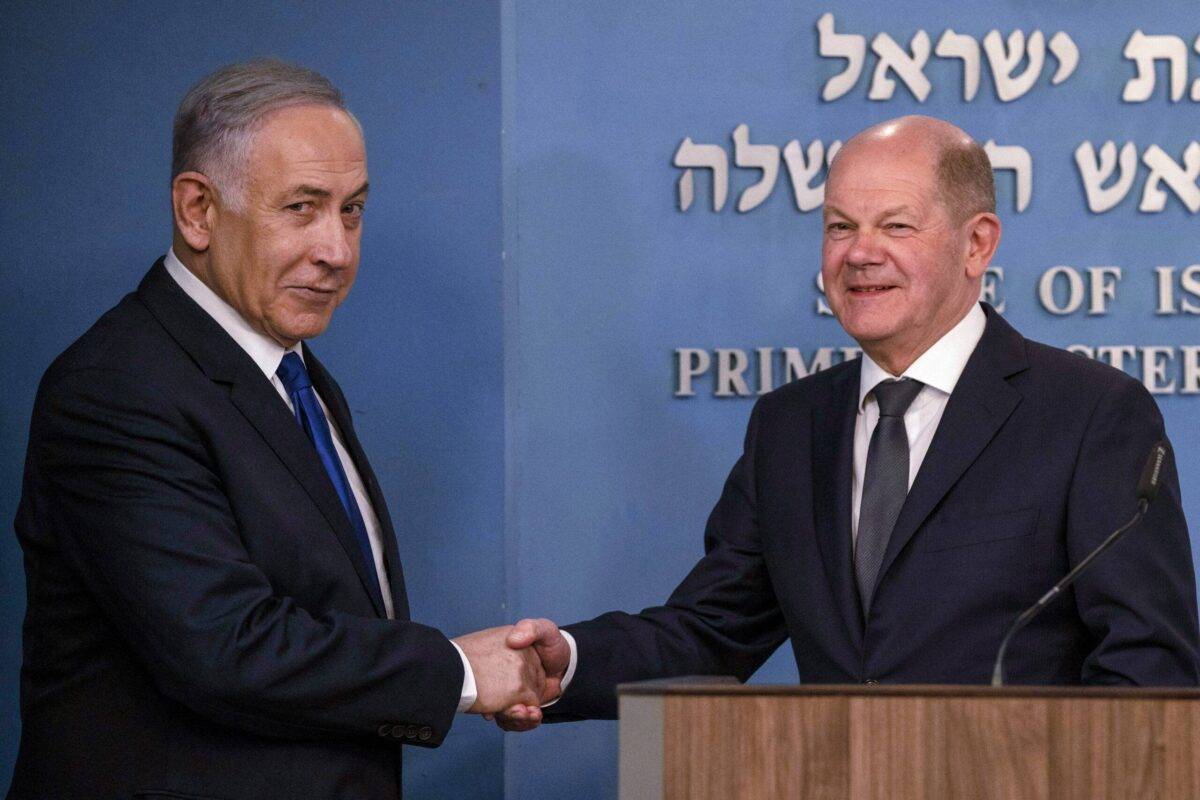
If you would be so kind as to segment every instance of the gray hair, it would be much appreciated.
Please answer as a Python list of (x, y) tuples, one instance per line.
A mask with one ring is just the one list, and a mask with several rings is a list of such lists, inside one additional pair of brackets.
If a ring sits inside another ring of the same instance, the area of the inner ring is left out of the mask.
[(960, 224), (976, 214), (983, 212), (995, 213), (995, 198), (994, 171), (985, 149), (974, 140), (943, 144), (937, 158), (936, 172), (941, 200), (953, 219)]
[(270, 113), (290, 106), (317, 105), (333, 107), (354, 118), (346, 108), (341, 93), (327, 78), (310, 69), (271, 58), (263, 58), (227, 65), (208, 75), (187, 92), (174, 118), (171, 178), (188, 171), (201, 172), (213, 181), (226, 204), (236, 210), (243, 208), (246, 200), (246, 173), (253, 136), (260, 124)]

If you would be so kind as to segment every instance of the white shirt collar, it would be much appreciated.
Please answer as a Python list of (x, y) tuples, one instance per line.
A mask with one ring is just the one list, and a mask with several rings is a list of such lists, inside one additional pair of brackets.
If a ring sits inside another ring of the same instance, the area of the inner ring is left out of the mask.
[(187, 295), (214, 319), (251, 358), (270, 380), (274, 376), (286, 352), (295, 352), (303, 359), (301, 344), (297, 342), (293, 347), (285, 349), (272, 339), (254, 328), (232, 307), (204, 283), (181, 262), (171, 248), (164, 259), (166, 269)]
[[(982, 336), (986, 325), (986, 316), (980, 304), (975, 303), (967, 314), (956, 325), (916, 359), (901, 376), (917, 380), (948, 395), (952, 393), (971, 355)], [(876, 363), (864, 352), (861, 357), (859, 411), (863, 409), (868, 394), (881, 381), (894, 377)]]

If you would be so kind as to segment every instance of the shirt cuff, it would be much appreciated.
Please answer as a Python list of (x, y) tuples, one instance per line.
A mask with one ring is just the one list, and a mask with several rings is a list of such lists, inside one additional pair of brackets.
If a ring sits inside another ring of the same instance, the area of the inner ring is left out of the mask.
[(541, 706), (543, 708), (551, 706), (558, 702), (566, 691), (575, 673), (578, 659), (577, 645), (572, 635), (565, 630), (560, 630), (561, 634), (568, 644), (570, 651), (570, 657), (568, 666), (561, 683), (561, 691), (559, 697)]
[[(475, 703), (477, 699), (477, 687), (472, 667), (465, 653), (457, 643), (450, 641), (461, 657), (464, 669), (464, 674), (460, 700), (457, 709), (457, 713), (466, 713)], [(573, 641), (572, 644), (572, 652), (571, 665), (567, 674), (573, 674), (575, 659)]]

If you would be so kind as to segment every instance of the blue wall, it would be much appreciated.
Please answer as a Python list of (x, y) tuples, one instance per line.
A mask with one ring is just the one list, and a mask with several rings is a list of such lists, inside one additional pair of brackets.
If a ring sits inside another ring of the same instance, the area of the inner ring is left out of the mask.
[[(6, 4), (2, 34), (2, 99), (3, 277), (9, 292), (0, 321), (0, 371), (6, 382), (0, 450), (0, 518), (9, 529), (17, 506), (27, 424), (37, 380), (52, 358), (135, 284), (170, 243), (168, 188), (171, 115), (188, 86), (223, 63), (258, 55), (275, 55), (317, 68), (341, 87), (366, 132), (372, 190), (357, 286), (326, 335), (313, 345), (341, 382), (393, 513), (415, 617), (454, 635), (503, 622), (503, 417), (501, 293), (499, 10), (494, 3), (444, 3), (356, 4), (354, 13), (327, 3), (170, 4), (143, 2), (86, 10), (78, 3)], [(477, 718), (456, 721), (453, 737), (438, 751), (409, 748), (405, 783), (413, 797), (500, 797), (503, 736)], [(19, 635), (25, 595), (19, 550), (9, 533), (0, 538), (0, 788), (6, 787), (16, 753)]]
[[(820, 212), (798, 213), (784, 168), (767, 202), (743, 214), (734, 209), (740, 192), (759, 178), (758, 171), (730, 169), (730, 194), (723, 211), (713, 212), (709, 177), (697, 170), (694, 206), (679, 210), (672, 157), (683, 138), (721, 145), (732, 159), (734, 126), (745, 122), (755, 143), (845, 139), (868, 124), (910, 112), (950, 118), (981, 140), (1025, 146), (1034, 160), (1030, 207), (1016, 214), (1012, 174), (998, 173), (998, 201), (1005, 234), (995, 263), (1006, 268), (1007, 318), (1028, 335), (1054, 344), (1200, 344), (1198, 318), (1155, 316), (1154, 266), (1200, 263), (1200, 220), (1173, 197), (1160, 215), (1136, 212), (1145, 170), (1122, 205), (1103, 215), (1089, 213), (1072, 154), (1082, 140), (1156, 143), (1176, 159), (1199, 132), (1200, 103), (1163, 99), (1164, 66), (1156, 96), (1143, 105), (1121, 103), (1122, 87), (1136, 71), (1120, 54), (1134, 29), (1182, 36), (1189, 46), (1200, 30), (1193, 7), (1148, 11), (1146, 5), (1111, 7), (1100, 21), (1090, 4), (905, 2), (903, 14), (880, 14), (878, 3), (807, 4), (778, 0), (735, 4), (695, 2), (571, 4), (520, 1), (505, 6), (505, 141), (506, 245), (510, 251), (509, 346), (516, 403), (509, 405), (510, 519), (516, 518), (516, 611), (570, 621), (613, 608), (632, 610), (661, 602), (701, 553), (703, 523), (739, 450), (753, 398), (714, 398), (711, 374), (698, 381), (695, 398), (673, 397), (672, 353), (677, 348), (799, 347), (808, 356), (817, 346), (850, 344), (833, 318), (816, 315)], [(1065, 83), (1051, 87), (1052, 59), (1031, 92), (1009, 104), (998, 101), (986, 61), (977, 97), (964, 102), (960, 62), (931, 57), (925, 70), (934, 90), (919, 104), (900, 81), (890, 102), (866, 99), (875, 59), (871, 54), (856, 88), (840, 100), (822, 102), (821, 89), (844, 62), (818, 57), (817, 19), (834, 11), (838, 31), (873, 36), (884, 31), (905, 47), (920, 27), (936, 42), (947, 27), (982, 40), (989, 29), (1067, 32), (1080, 49), (1080, 65)], [(594, 722), (544, 727), (509, 744), (505, 767), (520, 778), (509, 798), (615, 797), (616, 725)], [(1122, 265), (1126, 274), (1108, 316), (1054, 318), (1036, 300), (1036, 283), (1046, 269), (1058, 265)], [(1181, 463), (1187, 516), (1200, 521), (1200, 397), (1162, 394), (1159, 399)], [(754, 680), (795, 681), (797, 668), (785, 647)], [(1200, 76), (1200, 57), (1191, 51), (1188, 81)]]
[[(745, 122), (755, 143), (843, 139), (872, 122), (915, 111), (949, 118), (982, 140), (1026, 147), (1034, 162), (1032, 201), (1017, 214), (1011, 174), (1000, 173), (998, 199), (1006, 233), (995, 263), (1005, 268), (1006, 316), (1028, 335), (1055, 344), (1200, 345), (1196, 317), (1155, 315), (1154, 267), (1200, 263), (1197, 217), (1172, 195), (1161, 214), (1138, 213), (1145, 167), (1124, 202), (1103, 215), (1089, 212), (1072, 154), (1081, 141), (1156, 144), (1176, 159), (1197, 135), (1200, 102), (1166, 100), (1164, 66), (1155, 96), (1140, 105), (1119, 99), (1135, 67), (1120, 55), (1133, 30), (1178, 35), (1189, 44), (1189, 82), (1200, 76), (1200, 56), (1190, 49), (1200, 25), (1185, 3), (1150, 12), (1141, 6), (1107, 8), (1101, 20), (1088, 5), (969, 1), (953, 6), (922, 0), (885, 19), (868, 3), (692, 2), (573, 4), (537, 2), (354, 4), (352, 13), (315, 4), (280, 7), (257, 1), (176, 10), (143, 1), (92, 13), (46, 3), (7, 10), (2, 42), (3, 273), (11, 294), (0, 324), (6, 392), (0, 448), (0, 520), (15, 512), (27, 420), (37, 377), (53, 357), (137, 280), (168, 238), (167, 169), (171, 112), (188, 85), (219, 63), (269, 53), (311, 64), (340, 84), (367, 131), (372, 188), (358, 287), (317, 349), (342, 382), (392, 507), (416, 617), (454, 634), (533, 613), (567, 621), (660, 602), (700, 554), (702, 525), (738, 450), (753, 397), (714, 398), (712, 374), (698, 378), (695, 398), (673, 396), (676, 348), (801, 348), (850, 344), (831, 317), (816, 315), (820, 216), (797, 211), (784, 167), (767, 202), (744, 214), (733, 208), (756, 171), (731, 169), (729, 201), (714, 213), (708, 176), (697, 172), (693, 208), (679, 210), (672, 157), (684, 137), (732, 150), (731, 131)], [(406, 775), (412, 797), (614, 798), (616, 726), (605, 722), (545, 726), (532, 734), (506, 737), (475, 719), (463, 719), (440, 751), (409, 750)], [(1066, 31), (1080, 49), (1079, 67), (1063, 85), (1051, 86), (1052, 58), (1030, 93), (1010, 103), (999, 101), (985, 57), (978, 97), (964, 101), (960, 62), (931, 57), (924, 71), (934, 89), (921, 104), (900, 81), (890, 101), (867, 100), (875, 56), (847, 96), (824, 103), (820, 90), (843, 62), (819, 57), (816, 20), (828, 10), (842, 33), (887, 33), (904, 47), (920, 28), (936, 43), (947, 27), (981, 40), (989, 30)], [(0, 537), (0, 788), (15, 756), (22, 570), (12, 537)], [(1054, 317), (1038, 303), (1036, 284), (1047, 268), (1120, 265), (1126, 273), (1108, 315)], [(1200, 398), (1165, 393), (1158, 398), (1180, 458), (1186, 515), (1200, 520)], [(796, 681), (791, 655), (780, 652), (754, 680)]]

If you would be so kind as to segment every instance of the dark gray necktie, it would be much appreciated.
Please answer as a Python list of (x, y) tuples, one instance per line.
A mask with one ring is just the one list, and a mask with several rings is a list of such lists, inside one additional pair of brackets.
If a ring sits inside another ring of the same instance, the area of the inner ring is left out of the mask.
[(909, 379), (889, 380), (878, 383), (872, 391), (879, 406), (880, 416), (870, 440), (866, 462), (855, 551), (855, 569), (864, 615), (869, 611), (878, 574), (890, 536), (898, 518), (908, 490), (909, 466), (909, 447), (903, 415), (923, 386), (921, 382)]

